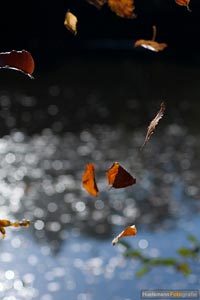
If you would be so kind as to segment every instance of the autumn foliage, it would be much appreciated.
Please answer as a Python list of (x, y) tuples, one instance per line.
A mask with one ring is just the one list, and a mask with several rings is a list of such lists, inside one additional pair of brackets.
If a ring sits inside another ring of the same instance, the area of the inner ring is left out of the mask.
[(33, 77), (31, 75), (33, 74), (35, 66), (35, 64), (32, 56), (28, 51), (24, 50), (20, 51), (13, 50), (10, 52), (1, 52), (0, 55), (0, 68), (3, 68), (16, 70), (21, 72), (29, 76), (29, 77)]
[(94, 164), (90, 163), (88, 163), (85, 169), (84, 173), (82, 177), (82, 182), (83, 186), (88, 192), (90, 194), (94, 196), (98, 196), (98, 192), (99, 193), (95, 178), (94, 169), (95, 169)]
[(108, 5), (113, 12), (116, 13), (117, 16), (125, 18), (134, 18), (137, 16), (134, 13), (135, 8), (134, 4), (134, 0), (108, 0)]
[(189, 9), (190, 0), (175, 0), (176, 4), (181, 5), (179, 6), (184, 6), (188, 9), (187, 10), (191, 12), (190, 7)]
[(112, 244), (115, 245), (117, 242), (118, 244), (119, 239), (129, 236), (135, 236), (137, 234), (137, 230), (135, 226), (136, 225), (132, 225), (132, 226), (127, 227), (116, 237), (112, 240)]

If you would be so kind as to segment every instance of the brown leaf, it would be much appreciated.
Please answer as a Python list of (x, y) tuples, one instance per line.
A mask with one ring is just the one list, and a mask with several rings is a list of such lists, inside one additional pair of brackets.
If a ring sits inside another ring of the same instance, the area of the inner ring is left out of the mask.
[(151, 40), (147, 40), (141, 39), (136, 41), (134, 45), (136, 47), (140, 46), (152, 51), (154, 51), (156, 52), (164, 50), (167, 46), (167, 44), (165, 43), (159, 43), (155, 41), (156, 36), (157, 32), (157, 29), (155, 25), (152, 26), (153, 30), (152, 40), (151, 38)]
[(1, 52), (0, 55), (0, 68), (4, 68), (11, 69), (19, 71), (32, 78), (34, 78), (31, 76), (34, 71), (35, 66), (33, 58), (29, 52), (25, 50), (19, 51), (13, 50), (10, 52)]
[(82, 182), (83, 186), (88, 192), (89, 193), (94, 196), (98, 196), (99, 193), (97, 185), (95, 180), (94, 169), (94, 165), (92, 163), (88, 163), (85, 170), (83, 175), (82, 178)]
[(133, 226), (130, 226), (126, 228), (116, 237), (112, 240), (112, 244), (115, 245), (117, 242), (118, 244), (119, 239), (120, 239), (124, 237), (131, 236), (135, 236), (137, 234), (137, 230), (135, 226), (136, 225), (131, 225)]
[(190, 0), (175, 0), (176, 4), (180, 5), (181, 6), (185, 6), (190, 13), (191, 11), (189, 7)]
[(136, 18), (136, 15), (134, 13), (135, 8), (134, 4), (134, 0), (108, 0), (108, 5), (113, 12), (117, 15), (124, 18)]
[(5, 228), (3, 227), (8, 227), (10, 226), (15, 227), (19, 227), (23, 226), (25, 227), (29, 227), (30, 223), (31, 222), (27, 220), (23, 220), (19, 222), (12, 222), (8, 220), (2, 219), (0, 221), (0, 231), (2, 234), (2, 238), (4, 238), (6, 234)]
[(99, 9), (108, 1), (106, 0), (86, 0), (88, 3), (93, 5), (97, 8)]
[(136, 183), (136, 179), (130, 174), (117, 162), (115, 162), (109, 169), (106, 174), (107, 175), (108, 183), (113, 186), (111, 187), (118, 188), (123, 188), (132, 185)]
[(153, 119), (148, 127), (146, 137), (144, 142), (142, 146), (142, 148), (143, 148), (150, 138), (153, 133), (155, 128), (159, 121), (163, 116), (165, 109), (165, 105), (163, 101), (160, 106), (160, 109), (154, 119)]
[(66, 11), (64, 23), (65, 27), (75, 35), (77, 34), (77, 23), (78, 21), (76, 16), (70, 12), (68, 11), (67, 13)]
[(167, 44), (165, 43), (159, 43), (155, 41), (151, 40), (145, 40), (141, 39), (137, 41), (136, 41), (134, 45), (135, 47), (142, 46), (142, 47), (152, 51), (155, 51), (156, 52), (164, 50), (167, 46)]

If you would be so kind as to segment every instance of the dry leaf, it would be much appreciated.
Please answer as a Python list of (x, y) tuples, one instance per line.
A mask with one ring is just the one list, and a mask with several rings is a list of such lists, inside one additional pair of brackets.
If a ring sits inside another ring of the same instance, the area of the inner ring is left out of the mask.
[(189, 7), (190, 0), (175, 0), (176, 4), (180, 5), (181, 6), (185, 6), (190, 13), (191, 11)]
[(31, 76), (34, 71), (35, 66), (33, 58), (29, 52), (25, 50), (19, 51), (13, 50), (10, 52), (1, 52), (0, 55), (0, 68), (4, 68), (16, 70), (21, 72), (27, 75), (32, 78), (34, 78)]
[(160, 106), (160, 109), (154, 119), (153, 119), (148, 127), (146, 137), (144, 142), (142, 146), (142, 148), (143, 148), (150, 138), (153, 133), (155, 128), (159, 121), (163, 116), (165, 109), (165, 105), (163, 101)]
[(12, 222), (8, 220), (2, 219), (0, 219), (0, 231), (2, 234), (2, 238), (4, 238), (6, 234), (5, 228), (3, 227), (8, 227), (10, 226), (15, 227), (19, 227), (23, 226), (25, 227), (29, 227), (30, 223), (31, 222), (27, 220), (23, 220), (19, 222)]
[(152, 51), (155, 51), (156, 52), (164, 50), (167, 46), (167, 44), (165, 43), (159, 43), (155, 41), (151, 40), (145, 40), (141, 39), (141, 40), (136, 41), (134, 45), (135, 47), (142, 46), (142, 47)]
[(136, 18), (136, 15), (134, 13), (135, 6), (134, 5), (134, 0), (108, 0), (108, 5), (112, 11), (116, 13), (116, 15), (117, 15), (124, 18)]
[(69, 11), (65, 14), (65, 18), (64, 23), (65, 27), (75, 35), (77, 34), (77, 23), (78, 21), (76, 16), (70, 12)]
[(83, 175), (82, 178), (82, 182), (83, 186), (88, 192), (89, 193), (94, 196), (98, 196), (99, 191), (95, 180), (94, 169), (94, 165), (92, 163), (88, 163), (85, 170)]
[(140, 46), (149, 50), (157, 52), (160, 51), (164, 50), (167, 46), (167, 44), (165, 43), (159, 43), (155, 41), (157, 30), (156, 26), (155, 25), (151, 28), (153, 28), (153, 33), (152, 40), (147, 40), (141, 39), (136, 41), (134, 45), (134, 47), (136, 47)]
[(97, 8), (99, 9), (108, 1), (106, 0), (86, 0), (88, 3), (93, 5)]
[(106, 174), (107, 175), (108, 183), (113, 186), (111, 187), (118, 188), (123, 188), (132, 185), (136, 183), (136, 179), (131, 175), (117, 162), (115, 162), (109, 169)]
[(131, 225), (133, 226), (130, 226), (126, 228), (116, 237), (112, 240), (112, 244), (115, 245), (117, 242), (118, 244), (119, 239), (123, 238), (124, 237), (131, 236), (135, 236), (137, 232), (137, 230), (135, 226), (136, 225)]

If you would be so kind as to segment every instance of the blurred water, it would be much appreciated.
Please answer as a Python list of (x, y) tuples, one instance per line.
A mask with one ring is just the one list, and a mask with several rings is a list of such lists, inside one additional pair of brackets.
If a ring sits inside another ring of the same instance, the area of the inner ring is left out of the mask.
[[(136, 224), (138, 231), (138, 236), (127, 239), (135, 247), (154, 257), (175, 255), (176, 249), (186, 243), (186, 235), (190, 233), (198, 235), (199, 219), (199, 153), (199, 138), (187, 132), (187, 130), (174, 123), (157, 129), (143, 152), (139, 150), (145, 135), (144, 127), (128, 133), (122, 129), (101, 125), (76, 133), (66, 132), (61, 135), (55, 134), (50, 128), (32, 136), (28, 136), (22, 132), (16, 130), (0, 139), (0, 189), (1, 217), (13, 220), (25, 218), (32, 220), (30, 229), (16, 229), (8, 228), (5, 240), (1, 240), (1, 269), (0, 296), (2, 300), (35, 299), (47, 300), (56, 299), (139, 299), (140, 289), (172, 288), (199, 288), (198, 272), (186, 278), (170, 269), (157, 268), (139, 280), (134, 275), (139, 266), (138, 262), (123, 259), (121, 246), (111, 246), (111, 239), (127, 225)], [(114, 161), (118, 161), (137, 178), (137, 185), (120, 190), (108, 189), (105, 172)], [(100, 192), (100, 197), (93, 199), (81, 186), (81, 177), (86, 164), (89, 160), (96, 165), (96, 177)], [(140, 248), (141, 240), (146, 240), (144, 249)]]
[[(187, 278), (170, 268), (157, 267), (139, 280), (135, 275), (141, 264), (134, 260), (126, 260), (123, 256), (123, 245), (112, 246), (111, 241), (125, 226), (136, 224), (138, 232), (137, 236), (125, 239), (135, 248), (152, 257), (175, 257), (177, 248), (188, 245), (187, 234), (199, 235), (200, 194), (199, 183), (200, 140), (197, 128), (198, 120), (194, 118), (199, 109), (197, 105), (184, 99), (180, 102), (167, 104), (166, 113), (143, 151), (140, 148), (145, 138), (147, 126), (158, 110), (160, 101), (142, 102), (138, 99), (122, 93), (108, 94), (112, 99), (109, 103), (103, 101), (99, 91), (94, 89), (88, 94), (80, 84), (79, 89), (54, 84), (50, 84), (47, 91), (49, 99), (41, 103), (38, 95), (9, 91), (3, 89), (0, 93), (1, 116), (0, 161), (0, 201), (1, 207), (0, 218), (13, 220), (30, 219), (31, 223), (30, 228), (6, 228), (6, 239), (0, 241), (1, 250), (0, 255), (1, 268), (0, 273), (0, 299), (5, 300), (52, 300), (56, 299), (95, 300), (109, 299), (116, 300), (125, 300), (140, 299), (141, 289), (198, 289), (200, 284), (198, 264), (192, 266), (193, 273)], [(135, 185), (119, 190), (109, 189), (105, 174), (108, 169), (116, 160), (138, 180)], [(96, 165), (96, 179), (101, 194), (96, 199), (86, 193), (81, 184), (82, 175), (88, 161)], [(112, 100), (123, 96), (123, 108), (120, 102)], [(78, 96), (79, 102), (74, 101)]]

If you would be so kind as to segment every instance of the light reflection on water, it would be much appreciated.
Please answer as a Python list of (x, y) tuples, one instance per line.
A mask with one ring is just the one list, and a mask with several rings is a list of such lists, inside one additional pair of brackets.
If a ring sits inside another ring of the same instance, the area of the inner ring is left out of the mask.
[[(6, 238), (1, 242), (0, 298), (4, 300), (14, 300), (31, 299), (48, 300), (59, 299), (96, 300), (109, 299), (118, 300), (139, 299), (140, 289), (165, 288), (198, 288), (200, 283), (197, 275), (192, 275), (187, 279), (170, 269), (158, 268), (138, 281), (134, 276), (139, 264), (135, 261), (128, 261), (123, 258), (120, 246), (111, 246), (111, 240), (125, 225), (136, 224), (138, 229), (138, 235), (129, 241), (137, 248), (154, 257), (174, 255), (176, 249), (186, 243), (186, 233), (198, 234), (199, 196), (199, 159), (198, 154), (199, 140), (177, 124), (166, 125), (163, 135), (156, 132), (143, 152), (139, 151), (144, 138), (144, 129), (138, 129), (133, 132), (126, 132), (122, 129), (98, 125), (78, 133), (67, 132), (62, 135), (55, 135), (50, 128), (30, 137), (19, 131), (0, 138), (0, 199), (1, 209), (0, 218), (15, 219), (27, 218), (32, 222), (29, 229), (16, 229), (8, 228)], [(105, 173), (114, 161), (118, 161), (137, 178), (137, 184), (122, 190), (108, 189)], [(86, 164), (89, 160), (96, 165), (96, 177), (100, 192), (100, 197), (93, 199), (81, 186), (81, 177)], [(54, 114), (55, 107), (48, 108)]]

